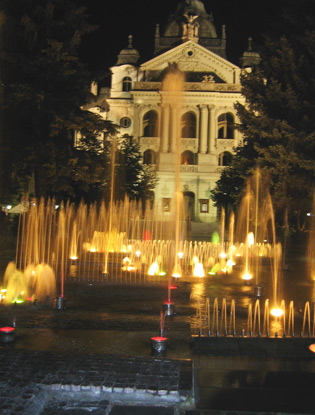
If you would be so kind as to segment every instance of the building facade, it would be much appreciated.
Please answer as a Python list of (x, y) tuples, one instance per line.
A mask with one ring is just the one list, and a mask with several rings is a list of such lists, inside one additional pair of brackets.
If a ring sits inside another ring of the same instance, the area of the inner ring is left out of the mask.
[[(241, 68), (226, 59), (226, 39), (224, 25), (218, 38), (212, 15), (207, 12), (202, 1), (194, 0), (179, 1), (176, 12), (171, 17), (163, 32), (156, 25), (153, 58), (139, 64), (140, 57), (139, 52), (133, 48), (131, 35), (127, 48), (120, 52), (116, 65), (111, 68), (111, 86), (109, 91), (101, 89), (96, 102), (106, 102), (106, 111), (102, 111), (99, 104), (93, 110), (98, 111), (113, 122), (119, 125), (121, 134), (127, 134), (138, 140), (144, 163), (150, 165), (156, 172), (158, 183), (154, 191), (154, 203), (167, 214), (171, 209), (171, 202), (175, 189), (175, 154), (178, 149), (178, 142), (175, 138), (175, 134), (179, 134), (180, 158), (180, 184), (185, 204), (185, 215), (193, 221), (212, 222), (217, 219), (217, 212), (210, 199), (210, 193), (225, 166), (229, 165), (234, 147), (240, 144), (242, 138), (238, 130), (234, 128), (238, 121), (234, 105), (237, 101), (243, 102), (240, 82)], [(172, 104), (168, 91), (163, 88), (163, 81), (170, 67), (175, 65), (184, 75), (185, 80), (181, 94), (180, 110)], [(248, 51), (248, 60), (243, 57), (246, 65), (258, 56)]]

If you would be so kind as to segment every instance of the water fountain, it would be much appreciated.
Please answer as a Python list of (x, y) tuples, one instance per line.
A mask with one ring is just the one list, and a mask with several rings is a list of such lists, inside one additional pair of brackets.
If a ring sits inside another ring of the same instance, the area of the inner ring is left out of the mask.
[(13, 327), (7, 326), (9, 327), (1, 327), (0, 330), (0, 343), (9, 343), (14, 341), (16, 332), (15, 328)]
[(165, 353), (167, 345), (167, 337), (164, 336), (164, 324), (166, 315), (164, 311), (161, 310), (160, 315), (160, 331), (158, 336), (151, 337), (151, 346), (154, 352), (159, 354), (161, 353)]
[(179, 255), (181, 242), (183, 238), (183, 228), (184, 210), (183, 195), (181, 186), (180, 177), (181, 142), (180, 127), (180, 114), (182, 102), (182, 92), (184, 88), (184, 74), (178, 69), (176, 65), (170, 65), (167, 73), (163, 81), (162, 88), (163, 94), (167, 99), (172, 109), (172, 140), (173, 144), (171, 149), (173, 153), (175, 184), (172, 213), (173, 215), (174, 231), (175, 249), (173, 253), (174, 263), (172, 272), (169, 276), (168, 281), (168, 297), (163, 306), (168, 316), (174, 314), (174, 305), (171, 299), (171, 285), (172, 277), (176, 279), (180, 278), (182, 274), (182, 269)]
[[(60, 204), (57, 210), (54, 200), (30, 200), (28, 211), (20, 215), (16, 260), (9, 264), (3, 281), (6, 291), (4, 300), (6, 304), (17, 303), (27, 298), (43, 302), (48, 297), (56, 298), (56, 309), (64, 308), (65, 282), (69, 279), (84, 282), (113, 283), (128, 284), (132, 281), (163, 284), (167, 292), (167, 298), (162, 307), (163, 318), (174, 315), (173, 290), (183, 277), (205, 281), (216, 278), (239, 277), (239, 283), (248, 286), (254, 293), (255, 302), (243, 304), (241, 312), (245, 326), (240, 326), (236, 317), (238, 304), (230, 294), (228, 299), (224, 294), (221, 310), (217, 295), (211, 308), (209, 298), (205, 307), (199, 305), (198, 335), (202, 336), (205, 329), (209, 338), (213, 333), (217, 338), (221, 335), (235, 337), (237, 333), (261, 336), (261, 326), (265, 337), (282, 333), (294, 337), (294, 304), (291, 300), (287, 313), (281, 291), (281, 261), (282, 249), (276, 238), (274, 211), (271, 198), (265, 187), (261, 185), (261, 173), (257, 170), (252, 180), (248, 181), (240, 208), (236, 216), (232, 213), (229, 219), (229, 228), (225, 230), (225, 210), (221, 211), (221, 225), (220, 234), (214, 235), (211, 242), (185, 240), (184, 204), (180, 178), (180, 156), (181, 152), (180, 121), (184, 75), (176, 68), (171, 66), (163, 83), (162, 99), (172, 107), (172, 143), (171, 154), (173, 158), (175, 183), (171, 212), (163, 212), (160, 206), (144, 206), (131, 200), (115, 201), (114, 195), (115, 181), (116, 136), (112, 139), (111, 191), (108, 203), (86, 205), (83, 201), (76, 209), (71, 203)], [(311, 332), (311, 305), (306, 302), (301, 333), (303, 337)], [(309, 258), (315, 258), (314, 224), (310, 233)], [(261, 305), (265, 299), (263, 321), (261, 323)], [(314, 264), (310, 259), (310, 275), (314, 272)], [(230, 323), (229, 328), (227, 310), (230, 302)], [(261, 277), (262, 267), (269, 278)], [(272, 328), (280, 324), (282, 330)], [(271, 265), (266, 272), (268, 260)], [(161, 327), (160, 338), (164, 338)]]

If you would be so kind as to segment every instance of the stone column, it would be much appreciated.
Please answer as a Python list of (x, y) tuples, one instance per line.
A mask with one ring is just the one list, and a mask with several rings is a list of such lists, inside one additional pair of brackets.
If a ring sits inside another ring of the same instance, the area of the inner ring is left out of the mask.
[(162, 107), (162, 119), (161, 138), (161, 152), (165, 153), (168, 152), (169, 146), (169, 131), (170, 109), (168, 104), (164, 104)]
[(209, 139), (209, 144), (208, 149), (209, 147), (209, 153), (213, 153), (215, 148), (215, 143), (216, 133), (215, 126), (214, 105), (210, 106), (210, 120)]
[(134, 107), (133, 128), (133, 131), (134, 137), (138, 139), (139, 138), (141, 134), (140, 129), (141, 126), (140, 125), (139, 112), (140, 114), (140, 106), (139, 104), (135, 104)]
[(178, 110), (176, 106), (175, 105), (171, 107), (171, 129), (170, 146), (170, 150), (173, 154), (176, 150), (177, 140), (177, 135), (180, 134), (179, 129)]
[(208, 119), (208, 109), (207, 105), (202, 104), (204, 105), (200, 105), (201, 114), (200, 133), (200, 143), (199, 150), (201, 154), (205, 154), (207, 151), (207, 139)]

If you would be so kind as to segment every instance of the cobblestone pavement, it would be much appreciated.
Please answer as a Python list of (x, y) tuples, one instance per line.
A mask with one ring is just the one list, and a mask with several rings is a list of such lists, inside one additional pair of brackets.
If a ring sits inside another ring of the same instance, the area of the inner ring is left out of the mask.
[(123, 358), (113, 355), (69, 355), (47, 352), (1, 349), (0, 354), (0, 406), (2, 415), (31, 415), (73, 414), (78, 415), (87, 413), (98, 414), (119, 413), (117, 407), (114, 411), (115, 402), (123, 406), (132, 404), (132, 413), (148, 413), (140, 410), (136, 412), (137, 404), (140, 409), (143, 405), (155, 408), (151, 414), (157, 413), (161, 409), (165, 413), (173, 413), (176, 407), (192, 407), (194, 401), (192, 379), (192, 365), (190, 360), (180, 360), (152, 358)]

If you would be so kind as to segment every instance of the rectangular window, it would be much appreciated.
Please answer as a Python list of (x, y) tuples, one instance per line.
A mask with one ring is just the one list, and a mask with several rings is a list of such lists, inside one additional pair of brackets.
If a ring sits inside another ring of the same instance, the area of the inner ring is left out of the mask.
[(207, 199), (199, 199), (200, 205), (200, 213), (209, 213), (209, 200)]

